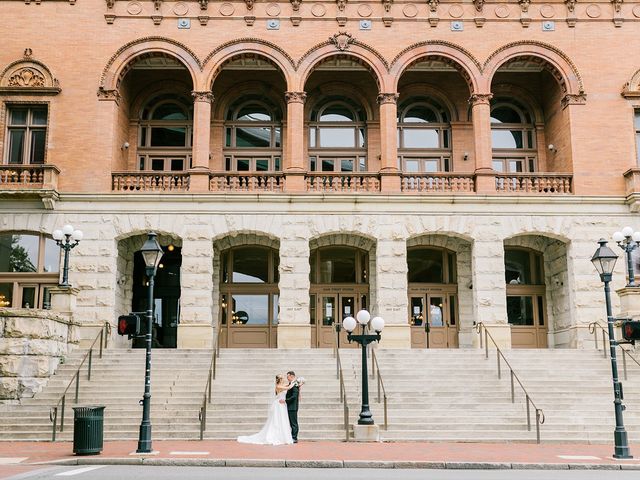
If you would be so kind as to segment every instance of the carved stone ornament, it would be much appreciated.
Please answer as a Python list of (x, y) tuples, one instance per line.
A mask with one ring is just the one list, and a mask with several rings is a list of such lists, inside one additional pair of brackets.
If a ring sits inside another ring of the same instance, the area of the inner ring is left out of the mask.
[(565, 0), (565, 4), (568, 12), (572, 14), (576, 13), (575, 12), (575, 8), (577, 1), (578, 0)]
[(435, 13), (437, 10), (439, 4), (439, 0), (427, 0), (427, 4), (429, 5), (430, 12)]
[(285, 99), (287, 103), (299, 103), (304, 104), (305, 102), (307, 97), (307, 93), (303, 91), (304, 92), (285, 92)]
[(194, 102), (202, 102), (213, 103), (214, 99), (214, 94), (210, 91), (192, 91), (192, 96), (194, 100)]
[(348, 0), (336, 0), (337, 7), (339, 12), (344, 12), (347, 4)]
[(492, 93), (480, 94), (473, 93), (469, 99), (469, 102), (472, 106), (485, 104), (490, 106), (490, 102), (493, 96), (494, 95)]
[(199, 0), (200, 9), (204, 11), (205, 11), (209, 8), (208, 7), (209, 0)]
[(108, 9), (112, 10), (115, 4), (115, 0), (106, 0), (106, 4)]
[(611, 0), (611, 2), (613, 6), (615, 12), (619, 14), (620, 12), (621, 14), (621, 9), (623, 1), (624, 0)]
[(399, 97), (399, 93), (379, 93), (377, 97), (377, 101), (379, 105), (386, 104), (396, 104)]
[(566, 108), (569, 105), (584, 105), (586, 102), (586, 93), (579, 93), (577, 94), (567, 94), (563, 97), (561, 101), (561, 105), (562, 109)]
[(254, 6), (255, 0), (244, 0), (246, 5), (246, 7), (248, 11), (252, 11)]
[(293, 11), (297, 12), (299, 11), (302, 0), (290, 0), (290, 2), (292, 6)]
[(382, 0), (384, 11), (388, 13), (389, 12), (390, 12), (392, 4), (393, 4), (393, 0)]
[(475, 8), (477, 12), (481, 13), (483, 11), (484, 3), (485, 5), (485, 0), (473, 0), (473, 3)]
[(161, 9), (162, 3), (163, 0), (154, 0), (154, 7), (156, 11), (159, 11)]
[(522, 13), (528, 13), (529, 8), (531, 3), (531, 0), (518, 0)]
[(13, 62), (0, 73), (0, 93), (29, 94), (57, 94), (61, 90), (57, 79), (53, 77), (49, 69), (42, 63), (32, 58), (32, 50), (28, 47), (24, 52), (23, 59)]
[(97, 92), (97, 96), (99, 101), (112, 101), (119, 102), (121, 96), (118, 90), (115, 89), (111, 90), (104, 89), (103, 87), (100, 87)]
[(45, 87), (45, 79), (43, 75), (38, 71), (34, 69), (30, 68), (23, 68), (9, 77), (8, 82), (8, 87)]
[(355, 40), (351, 34), (346, 32), (339, 32), (328, 38), (335, 45), (338, 50), (343, 51), (347, 50), (349, 47)]

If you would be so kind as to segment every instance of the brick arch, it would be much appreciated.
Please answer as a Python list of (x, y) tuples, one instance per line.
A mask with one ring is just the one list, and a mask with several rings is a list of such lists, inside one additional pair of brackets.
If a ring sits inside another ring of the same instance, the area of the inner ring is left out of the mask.
[(347, 246), (361, 249), (371, 253), (371, 252), (375, 251), (376, 239), (373, 238), (358, 232), (327, 232), (314, 237), (309, 240), (309, 246), (311, 251), (317, 248), (331, 246)]
[(222, 251), (233, 247), (251, 245), (255, 245), (267, 247), (279, 250), (280, 246), (280, 239), (265, 232), (251, 231), (243, 231), (241, 232), (228, 232), (212, 239), (214, 246), (217, 250)]
[(404, 72), (413, 65), (418, 62), (427, 58), (434, 58), (445, 62), (455, 68), (461, 75), (469, 87), (469, 95), (480, 92), (479, 87), (482, 82), (481, 66), (479, 62), (471, 53), (459, 46), (452, 43), (440, 41), (427, 41), (414, 44), (406, 48), (395, 57), (391, 64), (390, 73), (392, 82), (391, 89), (396, 92), (399, 80)]
[(294, 84), (295, 68), (294, 62), (287, 52), (277, 45), (267, 41), (255, 38), (241, 38), (223, 44), (214, 49), (205, 59), (203, 63), (204, 67), (204, 90), (210, 90), (218, 74), (226, 63), (242, 55), (252, 55), (261, 57), (276, 67), (280, 72), (285, 80), (288, 89), (290, 90)]
[(430, 97), (438, 102), (449, 111), (451, 121), (458, 121), (461, 117), (459, 110), (444, 91), (436, 86), (428, 83), (413, 83), (405, 86), (400, 94), (400, 97), (398, 101), (398, 116), (400, 113), (400, 105), (404, 104), (405, 100), (416, 97)]
[(102, 91), (118, 90), (122, 80), (135, 61), (146, 56), (166, 55), (182, 63), (189, 72), (192, 80), (193, 90), (199, 90), (202, 82), (202, 65), (196, 54), (183, 44), (172, 39), (161, 37), (144, 37), (128, 43), (120, 48), (109, 60), (102, 73), (99, 86)]
[(482, 68), (485, 84), (483, 85), (484, 91), (490, 91), (491, 84), (494, 76), (498, 69), (506, 63), (517, 58), (525, 57), (542, 63), (555, 78), (564, 94), (575, 95), (584, 95), (584, 88), (582, 79), (575, 65), (567, 55), (552, 45), (535, 41), (520, 41), (505, 45), (492, 53), (485, 62)]

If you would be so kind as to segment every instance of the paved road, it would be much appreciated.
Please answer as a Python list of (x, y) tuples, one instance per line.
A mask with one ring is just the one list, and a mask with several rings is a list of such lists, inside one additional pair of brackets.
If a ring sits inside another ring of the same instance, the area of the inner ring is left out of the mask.
[(174, 480), (178, 479), (199, 480), (282, 480), (290, 479), (325, 480), (401, 480), (511, 480), (515, 477), (522, 480), (638, 480), (638, 471), (597, 471), (499, 470), (399, 470), (377, 469), (344, 469), (246, 468), (182, 467), (138, 466), (91, 466), (57, 467), (46, 466), (34, 471), (19, 474), (8, 478), (12, 480), (62, 480), (66, 479), (81, 480), (103, 480), (126, 479), (147, 480)]

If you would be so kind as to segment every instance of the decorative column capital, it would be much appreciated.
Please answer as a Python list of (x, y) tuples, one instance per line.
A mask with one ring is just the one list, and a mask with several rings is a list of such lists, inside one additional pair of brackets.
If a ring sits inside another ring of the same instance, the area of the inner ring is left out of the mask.
[(377, 97), (377, 101), (379, 105), (386, 104), (396, 104), (399, 97), (399, 93), (379, 93)]
[(569, 105), (584, 105), (586, 102), (586, 93), (579, 93), (577, 94), (566, 94), (561, 100), (561, 108), (564, 109)]
[(192, 96), (194, 100), (194, 102), (200, 102), (213, 103), (214, 99), (214, 96), (211, 91), (192, 91)]
[(117, 103), (119, 103), (121, 96), (117, 89), (107, 90), (100, 86), (97, 92), (97, 96), (99, 101), (114, 101)]
[(307, 96), (307, 93), (303, 91), (301, 92), (293, 92), (287, 91), (289, 92), (285, 92), (285, 99), (287, 103), (299, 103), (304, 104), (306, 100)]
[(485, 94), (477, 93), (473, 93), (469, 99), (469, 103), (473, 106), (478, 105), (490, 105), (490, 102), (493, 97), (493, 93), (483, 93)]

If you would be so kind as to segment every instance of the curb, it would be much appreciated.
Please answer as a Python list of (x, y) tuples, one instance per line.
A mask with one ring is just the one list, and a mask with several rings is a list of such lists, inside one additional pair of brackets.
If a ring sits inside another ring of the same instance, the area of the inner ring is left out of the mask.
[(499, 462), (454, 462), (420, 461), (381, 461), (359, 460), (312, 460), (290, 459), (198, 459), (176, 458), (105, 458), (94, 457), (90, 458), (73, 458), (37, 463), (45, 464), (73, 466), (80, 465), (122, 465), (216, 467), (283, 468), (310, 468), (314, 469), (331, 468), (421, 469), (474, 470), (640, 470), (640, 464), (589, 463), (521, 463)]

